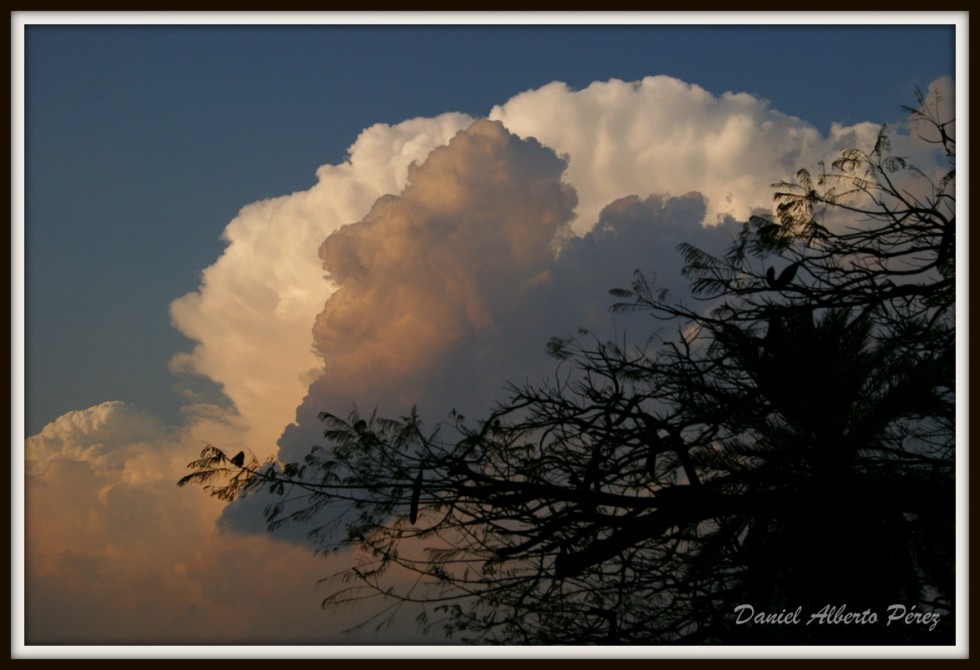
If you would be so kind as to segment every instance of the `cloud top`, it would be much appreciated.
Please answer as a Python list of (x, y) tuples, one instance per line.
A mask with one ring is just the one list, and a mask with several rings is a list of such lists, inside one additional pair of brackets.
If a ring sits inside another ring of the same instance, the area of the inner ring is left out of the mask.
[[(559, 81), (521, 94), (492, 109), (489, 116), (520, 136), (533, 137), (570, 158), (568, 181), (576, 187), (580, 202), (574, 229), (580, 235), (591, 229), (603, 207), (614, 199), (631, 195), (668, 194), (679, 195), (696, 190), (707, 198), (706, 223), (714, 225), (728, 216), (744, 220), (757, 208), (767, 208), (771, 201), (770, 182), (788, 175), (839, 144), (842, 137), (822, 138), (818, 130), (808, 123), (770, 108), (766, 101), (744, 93), (727, 93), (717, 96), (696, 85), (666, 76), (652, 76), (633, 83), (612, 79), (575, 91)], [(863, 123), (851, 129), (838, 128), (838, 133), (866, 136), (878, 127)]]

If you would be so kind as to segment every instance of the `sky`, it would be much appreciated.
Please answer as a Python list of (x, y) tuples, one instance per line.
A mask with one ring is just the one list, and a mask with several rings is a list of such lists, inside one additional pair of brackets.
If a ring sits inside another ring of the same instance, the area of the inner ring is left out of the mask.
[(647, 336), (650, 324), (610, 315), (608, 289), (629, 284), (634, 267), (652, 272), (663, 285), (683, 293), (676, 247), (682, 240), (720, 251), (748, 215), (771, 206), (771, 183), (849, 147), (870, 142), (883, 122), (901, 128), (901, 105), (914, 105), (916, 90), (941, 89), (953, 103), (956, 72), (955, 15), (917, 15), (938, 25), (915, 25), (889, 14), (877, 15), (885, 25), (803, 25), (657, 25), (658, 14), (626, 15), (615, 25), (69, 25), (55, 25), (27, 13), (22, 35), (24, 368), (23, 415), (26, 637), (28, 644), (251, 644), (424, 643), (409, 621), (381, 634), (342, 635), (358, 614), (322, 612), (317, 582), (330, 568), (294, 535), (268, 536), (257, 503), (224, 507), (201, 492), (173, 486), (204, 443), (296, 461), (318, 440), (318, 411), (359, 407), (399, 414), (415, 403), (435, 423), (452, 408), (477, 415), (500, 397), (505, 381), (547, 375), (546, 340), (584, 326), (602, 332)]

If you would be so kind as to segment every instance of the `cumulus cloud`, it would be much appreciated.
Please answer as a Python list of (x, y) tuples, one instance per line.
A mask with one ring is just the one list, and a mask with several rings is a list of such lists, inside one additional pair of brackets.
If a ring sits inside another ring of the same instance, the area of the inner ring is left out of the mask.
[[(410, 182), (409, 165), (423, 162), (432, 150), (445, 144), (474, 120), (462, 114), (448, 114), (432, 119), (415, 119), (393, 126), (379, 124), (364, 131), (350, 149), (347, 162), (320, 167), (314, 188), (249, 205), (227, 226), (223, 237), (229, 244), (220, 258), (203, 273), (200, 289), (175, 301), (171, 308), (174, 326), (197, 344), (191, 352), (174, 356), (173, 371), (200, 374), (218, 383), (250, 431), (247, 442), (262, 453), (270, 453), (283, 428), (295, 419), (295, 409), (323, 368), (322, 351), (315, 349), (310, 326), (337, 285), (326, 279), (317, 250), (331, 232), (362, 219), (383, 195), (398, 195)], [(492, 110), (489, 115), (519, 137), (534, 138), (568, 161), (564, 181), (574, 189), (578, 199), (571, 225), (577, 235), (590, 231), (605, 206), (621, 197), (700, 192), (706, 198), (705, 222), (715, 224), (729, 216), (744, 219), (753, 209), (770, 205), (769, 183), (845, 146), (874, 137), (875, 126), (836, 127), (826, 139), (811, 125), (767, 107), (766, 102), (744, 94), (713, 95), (699, 87), (662, 75), (637, 82), (601, 81), (577, 92), (558, 82), (519, 95)], [(415, 201), (434, 201), (447, 195), (430, 186), (413, 188)], [(429, 337), (455, 337), (448, 330)]]
[(573, 191), (560, 181), (565, 163), (533, 140), (521, 141), (497, 123), (482, 120), (458, 135), (447, 146), (436, 149), (423, 164), (409, 170), (409, 186), (397, 197), (380, 200), (365, 219), (328, 237), (319, 250), (330, 278), (340, 287), (317, 316), (313, 332), (319, 352), (330, 365), (327, 377), (337, 375), (347, 383), (368, 378), (386, 377), (395, 384), (440, 367), (440, 356), (473, 334), (507, 337), (495, 329), (508, 312), (534, 300), (535, 289), (546, 281), (555, 238), (569, 220), (576, 200)]
[[(369, 216), (376, 223), (393, 207), (409, 222), (408, 206), (453, 209), (452, 197), (469, 198), (469, 206), (481, 207), (476, 190), (453, 192), (453, 181), (410, 174), (409, 165), (422, 164), (433, 149), (442, 146), (474, 120), (458, 113), (430, 119), (414, 119), (395, 126), (377, 125), (365, 130), (352, 146), (346, 163), (320, 167), (314, 188), (246, 206), (223, 233), (229, 247), (203, 274), (201, 288), (172, 303), (173, 325), (197, 343), (192, 352), (175, 355), (172, 369), (202, 375), (218, 383), (248, 430), (247, 444), (266, 455), (286, 425), (311, 418), (295, 411), (312, 384), (321, 396), (325, 378), (342, 379), (351, 391), (343, 407), (357, 399), (358, 377), (336, 370), (358, 350), (362, 369), (400, 370), (424, 350), (439, 351), (443, 357), (467, 328), (485, 319), (510, 298), (487, 303), (487, 294), (461, 302), (456, 298), (481, 280), (456, 271), (451, 295), (420, 302), (419, 295), (449, 287), (452, 258), (437, 272), (429, 272), (429, 287), (415, 287), (416, 306), (409, 312), (403, 306), (398, 329), (413, 330), (410, 338), (401, 340), (372, 331), (383, 319), (379, 314), (354, 323), (344, 315), (343, 302), (366, 297), (364, 282), (383, 280), (385, 270), (375, 267), (373, 276), (356, 277), (354, 264), (338, 258), (352, 249), (350, 230), (331, 242), (333, 259), (320, 259), (316, 252), (329, 234)], [(590, 231), (607, 205), (624, 197), (698, 192), (705, 198), (704, 222), (712, 226), (731, 218), (742, 219), (771, 203), (770, 183), (833, 154), (841, 147), (873, 142), (876, 125), (835, 126), (828, 138), (802, 120), (784, 115), (746, 93), (716, 96), (695, 85), (660, 75), (633, 82), (610, 80), (576, 91), (559, 82), (517, 95), (488, 114), (520, 138), (536, 140), (567, 164), (562, 180), (577, 196), (569, 228), (525, 227), (522, 231), (583, 235)], [(540, 254), (542, 247), (499, 238), (500, 249), (489, 247), (487, 228), (463, 227), (471, 249), (483, 247), (477, 272), (487, 272), (488, 260), (521, 248)], [(406, 297), (409, 288), (383, 289), (383, 281), (371, 288), (379, 310)], [(348, 282), (346, 291), (320, 316), (316, 344), (310, 328), (338, 286), (339, 277)], [(369, 224), (403, 245), (408, 225)], [(403, 263), (393, 242), (384, 245), (372, 243), (385, 254), (370, 261)], [(401, 405), (421, 393), (417, 384), (402, 389)], [(413, 348), (423, 334), (433, 343), (440, 338), (445, 346)], [(439, 251), (428, 250), (413, 262), (433, 264)], [(322, 260), (332, 262), (338, 277), (325, 278)], [(470, 180), (488, 165), (458, 177)], [(368, 402), (384, 405), (387, 395)], [(333, 336), (321, 327), (330, 320)], [(360, 231), (357, 245), (368, 244)], [(486, 388), (499, 389), (493, 379)]]
[(319, 168), (316, 185), (308, 190), (247, 205), (226, 228), (222, 237), (228, 244), (221, 257), (203, 272), (200, 289), (173, 302), (171, 309), (173, 325), (196, 344), (192, 352), (175, 355), (172, 370), (200, 374), (219, 384), (250, 432), (246, 441), (259, 453), (270, 454), (283, 427), (289, 423), (310, 382), (317, 377), (323, 361), (312, 350), (311, 322), (334, 287), (325, 278), (317, 250), (327, 234), (364, 216), (381, 195), (400, 192), (406, 183), (408, 166), (444, 143), (472, 120), (462, 114), (446, 114), (433, 119), (413, 119), (394, 126), (379, 124), (364, 130), (350, 149), (347, 162)]
[[(542, 349), (549, 336), (585, 327), (606, 332), (633, 327), (611, 321), (608, 288), (629, 286), (633, 269), (643, 269), (679, 294), (684, 288), (676, 246), (684, 240), (718, 252), (734, 237), (734, 221), (770, 207), (772, 182), (794, 173), (798, 166), (834, 155), (840, 147), (872, 143), (878, 126), (838, 127), (825, 139), (810, 125), (770, 109), (765, 102), (741, 93), (716, 97), (698, 87), (667, 77), (652, 77), (633, 83), (611, 80), (575, 92), (558, 83), (519, 95), (490, 113), (491, 121), (479, 121), (406, 171), (404, 191), (379, 199), (364, 218), (329, 235), (319, 251), (333, 289), (315, 320), (314, 337), (323, 368), (279, 442), (281, 459), (298, 460), (320, 438), (320, 411), (344, 414), (353, 407), (398, 415), (416, 403), (431, 422), (443, 419), (451, 408), (471, 416), (500, 398), (507, 381), (539, 380), (551, 369)], [(234, 527), (258, 527), (255, 501), (228, 511), (224, 519)]]
[[(483, 412), (504, 393), (506, 382), (537, 381), (551, 373), (552, 362), (543, 354), (548, 337), (586, 327), (608, 336), (613, 326), (626, 328), (627, 316), (611, 322), (609, 288), (629, 286), (634, 268), (657, 275), (678, 294), (684, 291), (677, 245), (686, 240), (716, 252), (724, 248), (737, 233), (737, 224), (703, 227), (707, 204), (703, 195), (624, 197), (604, 207), (594, 230), (583, 237), (569, 237), (568, 227), (577, 201), (573, 190), (562, 178), (567, 161), (533, 139), (520, 139), (497, 122), (478, 121), (410, 170), (408, 187), (398, 196), (381, 199), (363, 220), (332, 233), (319, 249), (326, 271), (338, 287), (315, 320), (314, 335), (326, 367), (298, 411), (298, 424), (288, 429), (280, 443), (282, 459), (297, 460), (319, 439), (318, 413), (325, 410), (343, 414), (355, 404), (364, 412), (379, 408), (382, 414), (398, 415), (415, 403), (432, 422), (443, 419), (451, 408), (468, 415)], [(246, 525), (254, 510), (233, 515)]]
[(69, 412), (44, 427), (40, 433), (28, 438), (26, 454), (29, 475), (42, 472), (55, 461), (67, 458), (87, 463), (96, 474), (118, 473), (122, 479), (136, 483), (151, 475), (143, 469), (133, 469), (133, 455), (167, 435), (167, 429), (153, 416), (132, 408), (119, 401), (109, 401), (89, 409)]
[(521, 335), (541, 335), (533, 317), (514, 329), (515, 315), (528, 316), (525, 306), (539, 303), (548, 285), (555, 240), (566, 227), (575, 205), (574, 191), (561, 181), (566, 163), (534, 140), (521, 140), (493, 121), (478, 121), (408, 171), (408, 186), (397, 196), (380, 199), (364, 219), (329, 236), (319, 249), (325, 270), (337, 287), (314, 321), (313, 335), (326, 367), (300, 411), (300, 423), (307, 432), (287, 439), (299, 450), (308, 449), (318, 430), (315, 414), (329, 407), (344, 414), (355, 403), (368, 410), (376, 406), (393, 413), (405, 411), (414, 402), (443, 416), (449, 407), (435, 400), (455, 395), (457, 410), (486, 405), (504, 385), (494, 365), (510, 370), (526, 348)]
[(122, 402), (109, 402), (62, 416), (26, 441), (27, 473), (25, 511), (25, 635), (27, 644), (67, 644), (334, 643), (358, 641), (341, 633), (365, 616), (364, 610), (326, 615), (319, 606), (326, 593), (316, 582), (334, 568), (304, 547), (278, 542), (267, 536), (216, 533), (214, 523), (223, 505), (193, 489), (178, 489), (174, 484), (201, 443), (191, 436), (199, 432), (220, 440), (235, 439), (235, 428), (212, 412), (196, 410), (182, 436), (163, 427), (158, 420)]
[[(907, 157), (911, 163), (935, 180), (940, 178), (949, 167), (945, 162), (936, 160), (937, 143), (940, 139), (939, 132), (925, 124), (909, 119), (899, 125), (902, 132), (893, 144), (897, 154)], [(946, 76), (933, 81), (923, 93), (924, 105), (927, 111), (940, 119), (956, 119), (956, 108), (955, 83), (951, 77)], [(954, 141), (956, 137), (956, 123), (946, 125), (945, 130)]]
[[(688, 281), (682, 276), (683, 261), (677, 247), (682, 243), (691, 244), (709, 253), (721, 254), (738, 235), (742, 224), (729, 217), (714, 227), (702, 225), (708, 206), (705, 196), (695, 191), (675, 197), (663, 195), (627, 196), (609, 203), (601, 212), (593, 230), (583, 236), (570, 238), (563, 247), (556, 264), (553, 314), (572, 314), (581, 324), (594, 329), (606, 323), (608, 329), (612, 327), (609, 308), (613, 301), (606, 292), (609, 288), (629, 288), (634, 270), (638, 270), (658, 289), (666, 289), (677, 299), (689, 299)], [(619, 316), (620, 328), (632, 327), (634, 337), (644, 338), (654, 326), (645, 315), (635, 319)], [(582, 301), (584, 295), (591, 299)]]
[(631, 195), (702, 193), (707, 200), (706, 221), (710, 226), (730, 216), (744, 221), (757, 207), (768, 207), (771, 201), (770, 183), (855, 142), (872, 140), (878, 128), (869, 122), (850, 127), (835, 126), (830, 136), (825, 138), (812, 125), (771, 108), (766, 101), (744, 93), (726, 93), (717, 97), (699, 86), (666, 76), (654, 76), (633, 83), (616, 79), (596, 83), (576, 92), (560, 81), (519, 95), (492, 109), (489, 118), (502, 121), (509, 130), (524, 137), (532, 136), (558, 152), (571, 156), (567, 180), (576, 187), (580, 204), (574, 230), (582, 234), (591, 229), (603, 207), (615, 199)]

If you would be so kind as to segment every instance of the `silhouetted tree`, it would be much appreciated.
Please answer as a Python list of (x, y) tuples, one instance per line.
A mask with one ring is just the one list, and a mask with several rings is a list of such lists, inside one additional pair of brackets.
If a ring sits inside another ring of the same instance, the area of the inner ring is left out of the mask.
[[(723, 258), (681, 245), (697, 306), (678, 303), (637, 272), (630, 290), (613, 290), (617, 310), (643, 310), (664, 323), (643, 347), (603, 341), (586, 333), (547, 344), (558, 364), (552, 382), (513, 388), (509, 400), (476, 424), (457, 416), (429, 433), (415, 411), (399, 419), (322, 414), (327, 446), (313, 448), (303, 463), (242, 464), (209, 446), (186, 478), (229, 500), (266, 488), (281, 498), (266, 511), (270, 526), (327, 521), (310, 532), (325, 551), (355, 548), (357, 558), (325, 605), (373, 597), (425, 604), (419, 622), (468, 641), (524, 644), (829, 643), (952, 643), (954, 610), (955, 264), (955, 144), (951, 121), (939, 118), (937, 101), (920, 98), (910, 117), (947, 157), (950, 170), (935, 179), (893, 154), (884, 128), (872, 150), (848, 149), (831, 165), (775, 185), (776, 218), (753, 217)], [(739, 624), (736, 607), (745, 603), (757, 614), (803, 613), (798, 625)], [(890, 605), (942, 615), (936, 626), (886, 623)], [(831, 623), (825, 605), (878, 616), (876, 624)], [(823, 611), (829, 619), (806, 625), (810, 615)]]

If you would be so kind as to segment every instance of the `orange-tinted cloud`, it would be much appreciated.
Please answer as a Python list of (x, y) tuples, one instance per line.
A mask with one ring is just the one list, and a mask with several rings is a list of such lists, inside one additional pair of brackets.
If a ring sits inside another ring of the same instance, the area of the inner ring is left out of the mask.
[(393, 387), (423, 379), (439, 370), (454, 347), (469, 339), (508, 335), (498, 330), (511, 313), (527, 303), (549, 278), (555, 239), (571, 217), (575, 201), (574, 190), (561, 182), (564, 162), (532, 140), (522, 140), (507, 132), (499, 123), (479, 121), (409, 171), (409, 184), (399, 196), (380, 200), (362, 221), (343, 228), (326, 239), (319, 251), (328, 275), (339, 287), (316, 318), (314, 333), (317, 349), (327, 363), (326, 379), (340, 379), (347, 389), (375, 392), (381, 384)]
[(325, 165), (317, 171), (317, 184), (308, 190), (249, 204), (227, 226), (222, 237), (228, 244), (220, 258), (203, 272), (200, 289), (172, 302), (171, 319), (180, 332), (197, 343), (192, 351), (176, 354), (171, 365), (174, 372), (203, 375), (219, 385), (248, 432), (245, 438), (252, 450), (264, 455), (274, 453), (274, 444), (284, 426), (289, 423), (310, 382), (318, 376), (321, 362), (312, 349), (311, 322), (334, 287), (325, 278), (317, 250), (323, 239), (333, 231), (364, 216), (379, 196), (400, 191), (406, 183), (408, 164), (422, 159), (472, 120), (462, 114), (446, 114), (433, 119), (413, 119), (394, 126), (378, 124), (365, 130), (349, 150), (349, 159), (340, 165)]
[[(179, 489), (175, 484), (201, 443), (190, 436), (199, 430), (219, 441), (235, 437), (229, 427), (209, 416), (190, 417), (184, 436), (175, 434), (148, 415), (119, 402), (110, 402), (63, 416), (26, 441), (27, 470), (25, 516), (25, 642), (31, 645), (90, 644), (311, 644), (355, 642), (364, 638), (345, 636), (341, 632), (366, 617), (365, 610), (325, 613), (319, 603), (328, 593), (316, 583), (350, 558), (342, 555), (329, 561), (314, 555), (307, 546), (284, 543), (267, 536), (216, 532), (214, 522), (223, 506), (194, 487)], [(414, 633), (408, 623), (399, 630)]]

